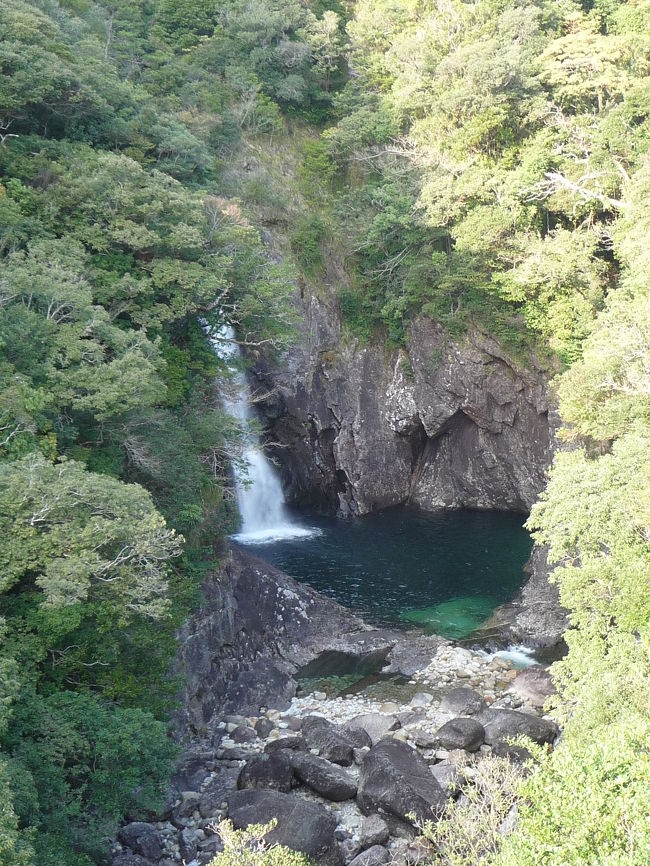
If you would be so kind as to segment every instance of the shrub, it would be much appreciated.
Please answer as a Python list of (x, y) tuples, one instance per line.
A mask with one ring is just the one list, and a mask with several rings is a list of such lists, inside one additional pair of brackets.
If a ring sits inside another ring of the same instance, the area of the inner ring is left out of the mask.
[(266, 825), (257, 824), (250, 826), (244, 830), (235, 830), (230, 821), (221, 821), (217, 827), (217, 831), (224, 845), (224, 851), (218, 854), (209, 866), (310, 866), (310, 862), (304, 854), (293, 851), (285, 846), (265, 844), (263, 840), (266, 834), (272, 830), (277, 822), (273, 821)]

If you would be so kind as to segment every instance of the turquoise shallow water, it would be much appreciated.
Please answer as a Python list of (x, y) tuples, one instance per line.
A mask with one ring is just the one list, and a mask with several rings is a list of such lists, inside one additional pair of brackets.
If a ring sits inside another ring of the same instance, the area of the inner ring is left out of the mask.
[(462, 638), (478, 627), (499, 604), (512, 599), (525, 580), (523, 567), (530, 554), (532, 542), (523, 525), (524, 516), (508, 513), (487, 511), (422, 512), (405, 507), (396, 507), (360, 519), (346, 520), (294, 511), (295, 521), (321, 531), (309, 538), (279, 540), (271, 544), (247, 545), (247, 549), (348, 607), (358, 610), (371, 621), (414, 626), (452, 638)]

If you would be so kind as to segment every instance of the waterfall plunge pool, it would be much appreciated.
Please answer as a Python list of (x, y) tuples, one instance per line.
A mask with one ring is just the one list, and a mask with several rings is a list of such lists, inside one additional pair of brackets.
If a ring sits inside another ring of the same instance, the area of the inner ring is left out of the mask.
[(409, 626), (455, 639), (462, 639), (477, 629), (500, 604), (511, 601), (526, 579), (523, 568), (531, 552), (532, 540), (523, 526), (524, 516), (507, 512), (462, 510), (458, 511), (424, 512), (403, 505), (360, 518), (347, 520), (288, 509), (292, 525), (312, 530), (303, 536), (278, 538), (270, 543), (256, 543), (255, 536), (242, 538), (251, 552), (375, 623)]

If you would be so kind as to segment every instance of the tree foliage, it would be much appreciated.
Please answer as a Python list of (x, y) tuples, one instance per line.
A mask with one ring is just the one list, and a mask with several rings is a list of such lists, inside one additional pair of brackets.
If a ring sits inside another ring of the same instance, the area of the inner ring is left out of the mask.
[(337, 12), (269, 1), (258, 4), (113, 0), (105, 3), (9, 0), (0, 7), (0, 516), (5, 537), (0, 583), (3, 647), (0, 662), (0, 773), (7, 792), (0, 821), (0, 860), (65, 866), (105, 860), (111, 836), (121, 818), (154, 807), (169, 775), (174, 748), (165, 729), (177, 683), (168, 676), (175, 629), (199, 596), (199, 583), (235, 518), (228, 467), (242, 446), (242, 429), (219, 408), (214, 381), (229, 374), (208, 341), (227, 319), (245, 342), (281, 349), (291, 338), (292, 271), (273, 260), (244, 207), (221, 192), (220, 171), (244, 137), (279, 129), (284, 111), (323, 116), (341, 82), (344, 30)]

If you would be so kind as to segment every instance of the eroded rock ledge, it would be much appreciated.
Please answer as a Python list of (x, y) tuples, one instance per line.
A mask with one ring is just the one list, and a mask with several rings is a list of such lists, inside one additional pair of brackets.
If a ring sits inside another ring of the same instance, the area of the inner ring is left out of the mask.
[(179, 722), (181, 729), (191, 734), (205, 735), (217, 715), (230, 712), (257, 713), (261, 704), (271, 708), (286, 708), (296, 692), (295, 672), (318, 658), (323, 665), (328, 657), (340, 665), (343, 661), (360, 672), (374, 669), (401, 635), (389, 630), (370, 628), (351, 612), (263, 561), (234, 546), (230, 550), (219, 573), (211, 575), (204, 582), (204, 601), (197, 613), (185, 625), (180, 634), (180, 672), (184, 681), (183, 710)]

